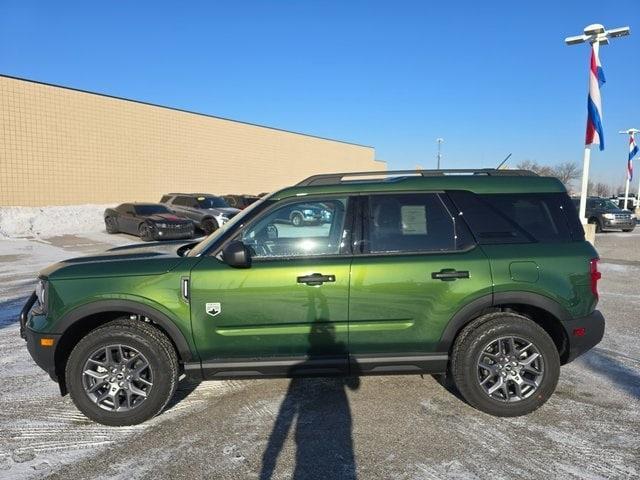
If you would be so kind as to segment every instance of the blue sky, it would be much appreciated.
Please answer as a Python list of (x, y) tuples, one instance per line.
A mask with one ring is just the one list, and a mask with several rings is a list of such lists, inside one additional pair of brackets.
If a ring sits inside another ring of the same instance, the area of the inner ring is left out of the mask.
[(601, 59), (607, 79), (602, 93), (607, 150), (592, 153), (593, 178), (617, 185), (624, 181), (627, 145), (617, 130), (640, 126), (640, 3), (616, 1), (449, 1), (265, 1), (204, 2), (122, 1), (42, 2), (3, 0), (0, 4), (0, 73), (12, 75), (374, 146), (379, 159), (387, 161), (390, 168), (435, 168), (436, 137), (443, 137), (443, 167), (453, 168), (494, 166), (512, 151), (512, 163), (527, 159), (550, 165), (567, 160), (581, 163), (586, 114), (588, 46), (563, 46), (564, 36), (579, 34), (584, 26), (597, 21), (610, 28), (631, 24), (633, 34), (602, 48)]

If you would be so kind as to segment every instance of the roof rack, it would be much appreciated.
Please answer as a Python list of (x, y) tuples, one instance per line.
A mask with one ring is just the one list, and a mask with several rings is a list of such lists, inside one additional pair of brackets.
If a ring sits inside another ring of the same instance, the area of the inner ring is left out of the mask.
[(501, 170), (488, 168), (486, 169), (457, 169), (435, 170), (405, 170), (383, 171), (359, 172), (349, 172), (325, 174), (313, 175), (299, 182), (296, 186), (328, 185), (345, 183), (350, 182), (359, 182), (374, 181), (379, 179), (353, 178), (351, 177), (396, 177), (395, 179), (413, 176), (430, 177), (452, 175), (475, 175), (498, 176), (539, 176), (535, 173), (528, 170)]

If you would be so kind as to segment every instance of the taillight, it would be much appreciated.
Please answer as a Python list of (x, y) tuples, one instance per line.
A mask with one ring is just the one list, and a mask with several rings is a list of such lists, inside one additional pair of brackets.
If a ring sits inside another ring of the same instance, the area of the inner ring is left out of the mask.
[(590, 282), (591, 290), (594, 296), (597, 298), (599, 297), (597, 285), (599, 280), (601, 279), (601, 272), (598, 271), (598, 266), (599, 258), (595, 258), (590, 260), (589, 264)]

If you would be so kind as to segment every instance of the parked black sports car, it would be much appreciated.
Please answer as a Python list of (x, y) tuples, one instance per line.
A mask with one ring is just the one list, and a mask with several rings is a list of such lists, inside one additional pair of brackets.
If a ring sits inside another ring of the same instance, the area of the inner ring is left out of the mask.
[(178, 217), (167, 209), (164, 205), (149, 203), (126, 203), (113, 208), (106, 209), (104, 215), (107, 233), (128, 233), (138, 236), (145, 241), (172, 239), (192, 238), (194, 234), (194, 225), (191, 220)]

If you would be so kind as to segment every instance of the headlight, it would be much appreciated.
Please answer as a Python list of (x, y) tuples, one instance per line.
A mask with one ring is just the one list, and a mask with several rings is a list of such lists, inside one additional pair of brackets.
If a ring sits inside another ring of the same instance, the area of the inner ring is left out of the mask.
[(229, 219), (230, 218), (224, 215), (221, 215), (219, 218), (223, 224), (224, 223), (227, 222)]
[(47, 283), (44, 279), (39, 279), (36, 285), (35, 292), (37, 297), (41, 312), (46, 314), (47, 308)]
[(156, 223), (156, 226), (160, 228), (167, 228), (167, 224), (165, 223)]
[(611, 220), (615, 219), (615, 214), (607, 213), (606, 213), (602, 216), (606, 219)]

